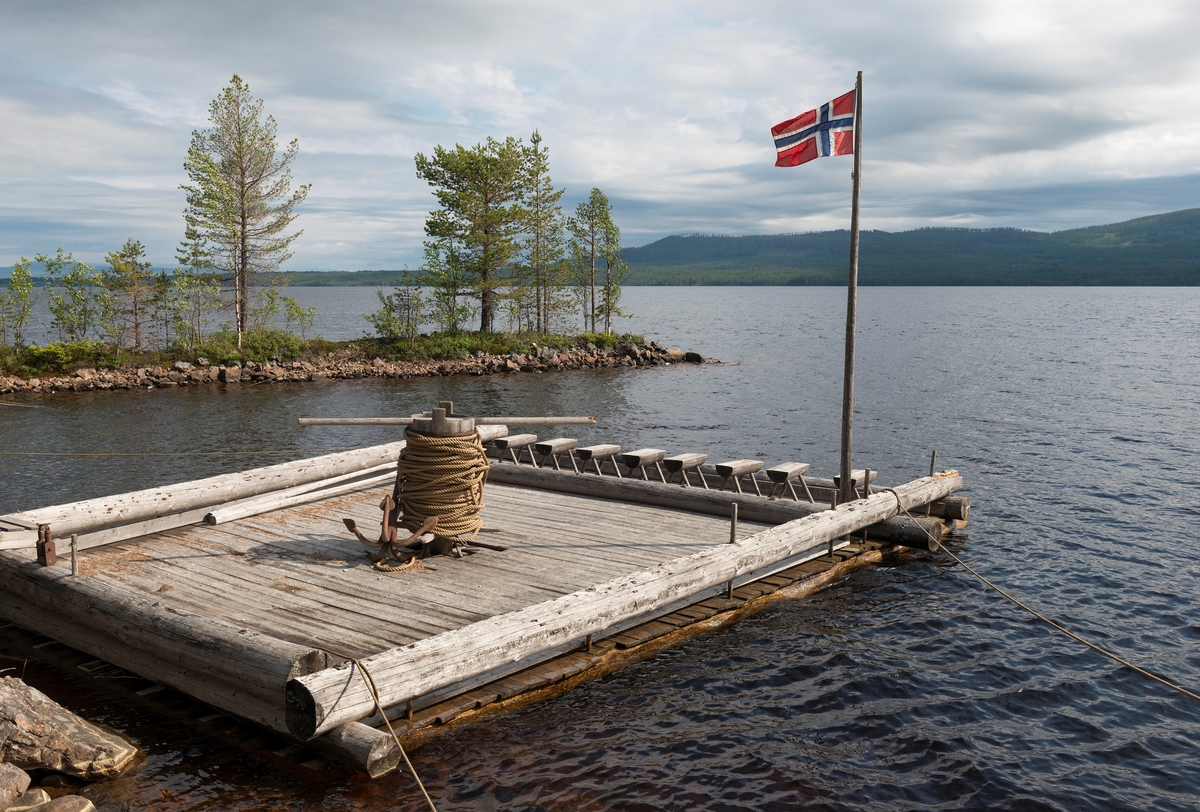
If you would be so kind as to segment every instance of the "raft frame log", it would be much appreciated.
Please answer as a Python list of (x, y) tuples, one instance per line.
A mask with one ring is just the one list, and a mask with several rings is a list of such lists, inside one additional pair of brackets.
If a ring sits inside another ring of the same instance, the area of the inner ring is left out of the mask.
[[(962, 480), (956, 471), (945, 471), (833, 509), (813, 514), (761, 532), (732, 544), (724, 544), (577, 592), (383, 652), (365, 659), (385, 708), (544, 651), (583, 640), (622, 621), (640, 617), (772, 563), (784, 560), (895, 516), (899, 508), (910, 509), (950, 495), (961, 488)], [(286, 718), (289, 730), (301, 739), (309, 739), (343, 724), (365, 718), (375, 711), (375, 704), (355, 666), (343, 665), (292, 679), (288, 681)], [(627, 483), (650, 485), (657, 483), (623, 480)]]

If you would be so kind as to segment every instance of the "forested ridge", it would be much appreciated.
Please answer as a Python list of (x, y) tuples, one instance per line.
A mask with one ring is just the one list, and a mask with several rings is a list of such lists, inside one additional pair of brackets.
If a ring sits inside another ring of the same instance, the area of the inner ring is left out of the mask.
[[(861, 234), (860, 285), (1200, 285), (1200, 209), (1190, 209), (1117, 223), (1048, 233), (1014, 229), (925, 228), (902, 232), (866, 231)], [(622, 255), (630, 267), (626, 285), (808, 285), (845, 284), (850, 232), (842, 230), (802, 234), (755, 236), (671, 236), (641, 247), (624, 249)]]

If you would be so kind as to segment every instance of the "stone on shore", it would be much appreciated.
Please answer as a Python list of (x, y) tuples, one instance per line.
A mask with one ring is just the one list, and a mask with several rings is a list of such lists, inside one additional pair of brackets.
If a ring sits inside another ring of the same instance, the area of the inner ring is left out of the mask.
[[(50, 795), (43, 789), (39, 788), (35, 788), (27, 791), (8, 806), (3, 812), (27, 812), (51, 801)], [(0, 808), (4, 808), (1, 803)]]
[(10, 763), (0, 763), (0, 810), (6, 810), (20, 797), (27, 792), (30, 782), (30, 777), (25, 771)]
[(117, 776), (133, 763), (139, 751), (135, 746), (118, 735), (104, 730), (82, 719), (16, 678), (4, 677), (0, 679), (0, 759), (23, 769), (37, 769), (53, 771), (87, 780), (103, 780)]
[(86, 798), (75, 795), (69, 795), (57, 798), (44, 805), (36, 807), (36, 812), (94, 812), (95, 807), (91, 801)]

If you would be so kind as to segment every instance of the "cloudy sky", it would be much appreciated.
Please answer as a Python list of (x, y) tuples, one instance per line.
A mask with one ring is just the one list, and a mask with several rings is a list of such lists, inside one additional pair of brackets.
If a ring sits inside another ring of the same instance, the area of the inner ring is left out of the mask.
[(769, 126), (852, 89), (856, 69), (865, 72), (863, 227), (898, 231), (927, 225), (1010, 226), (1051, 231), (1200, 205), (1200, 9), (1195, 0), (866, 0), (852, 5), (823, 2), (406, 2), (62, 2), (3, 0), (0, 4), (0, 265), (61, 245), (93, 263), (131, 236), (144, 242), (154, 263), (169, 265), (182, 232), (183, 160), (193, 129), (206, 127), (208, 105), (236, 71), (277, 119), (281, 140), (300, 139), (294, 177), (313, 186), (300, 214), (293, 270), (395, 268), (419, 262), (424, 217), (433, 204), (429, 190), (414, 174), (413, 155), (435, 147), (540, 131), (551, 151), (551, 169), (571, 208), (595, 186), (609, 194), (626, 245), (640, 245), (671, 233), (760, 234), (847, 227), (851, 158), (823, 159), (796, 169), (775, 169)]

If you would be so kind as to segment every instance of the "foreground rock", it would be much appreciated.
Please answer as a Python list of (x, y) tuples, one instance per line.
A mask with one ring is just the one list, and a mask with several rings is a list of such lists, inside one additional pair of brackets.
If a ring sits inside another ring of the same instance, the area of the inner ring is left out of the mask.
[(13, 805), (15, 801), (26, 793), (30, 783), (30, 776), (21, 769), (12, 764), (6, 763), (0, 763), (0, 810), (7, 810)]
[(540, 347), (528, 354), (486, 355), (482, 353), (453, 360), (435, 361), (390, 361), (380, 358), (369, 359), (355, 358), (353, 354), (331, 355), (317, 360), (280, 363), (247, 363), (243, 366), (197, 364), (181, 361), (170, 367), (146, 367), (118, 370), (78, 369), (72, 375), (24, 379), (0, 375), (0, 394), (26, 391), (43, 392), (149, 389), (218, 384), (315, 381), (372, 377), (407, 378), (465, 374), (478, 375), (560, 371), (590, 368), (644, 367), (684, 363), (702, 363), (704, 359), (697, 353), (665, 348), (652, 341), (648, 346), (622, 344), (615, 348), (601, 349), (590, 344), (566, 349)]
[(115, 777), (131, 765), (138, 754), (138, 748), (119, 736), (106, 731), (82, 719), (16, 678), (4, 677), (0, 679), (0, 760), (27, 770), (48, 770), (91, 781)]
[[(16, 799), (4, 812), (27, 812), (50, 802), (51, 798), (44, 789), (36, 788), (27, 791)], [(0, 805), (0, 809), (4, 808)]]
[(60, 797), (42, 805), (29, 808), (31, 812), (76, 812), (94, 812), (95, 808), (91, 801), (81, 796), (69, 795)]

